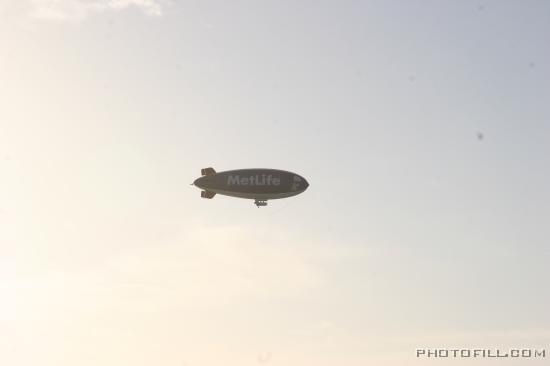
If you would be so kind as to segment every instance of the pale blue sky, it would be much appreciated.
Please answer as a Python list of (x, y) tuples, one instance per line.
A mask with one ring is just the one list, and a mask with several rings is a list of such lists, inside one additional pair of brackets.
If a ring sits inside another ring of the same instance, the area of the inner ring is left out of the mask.
[[(274, 365), (421, 365), (428, 361), (415, 359), (416, 347), (550, 347), (549, 239), (550, 235), (550, 67), (550, 5), (544, 1), (246, 1), (0, 0), (0, 363), (14, 365), (257, 365), (260, 361)], [(307, 177), (311, 187), (303, 194), (257, 210), (250, 201), (221, 197), (206, 201), (191, 183), (207, 165), (220, 170), (253, 167), (285, 168)]]

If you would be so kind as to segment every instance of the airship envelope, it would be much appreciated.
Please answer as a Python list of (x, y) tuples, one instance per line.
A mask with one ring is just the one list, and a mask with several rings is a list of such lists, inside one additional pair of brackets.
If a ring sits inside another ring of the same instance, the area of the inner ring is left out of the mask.
[(254, 199), (254, 202), (258, 207), (267, 205), (267, 201), (273, 199), (279, 199), (294, 196), (303, 192), (308, 188), (309, 184), (306, 179), (299, 175), (294, 173), (282, 170), (258, 168), (254, 169), (245, 169), (225, 171), (217, 173), (212, 167), (201, 169), (202, 176), (195, 180), (193, 184), (203, 190), (200, 197), (211, 199), (217, 194), (241, 198)]

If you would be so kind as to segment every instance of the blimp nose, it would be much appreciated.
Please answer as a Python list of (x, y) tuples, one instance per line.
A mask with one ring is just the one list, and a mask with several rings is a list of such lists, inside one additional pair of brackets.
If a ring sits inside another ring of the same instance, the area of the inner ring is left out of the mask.
[(304, 190), (306, 190), (309, 186), (309, 185), (308, 181), (304, 179)]

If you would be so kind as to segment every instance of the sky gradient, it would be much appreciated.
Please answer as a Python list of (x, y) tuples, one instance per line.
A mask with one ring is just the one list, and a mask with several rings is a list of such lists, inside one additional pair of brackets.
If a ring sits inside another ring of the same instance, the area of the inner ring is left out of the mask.
[[(550, 169), (550, 3), (543, 1), (322, 1), (0, 0), (0, 364), (20, 366), (118, 365), (209, 366), (283, 365), (288, 366), (424, 365), (432, 362), (415, 358), (416, 347), (526, 347), (550, 349)], [(259, 167), (293, 170), (311, 183), (306, 193), (257, 209), (251, 201), (219, 196), (205, 201), (190, 183), (209, 165), (218, 170)], [(498, 360), (438, 360), (444, 365), (493, 365)], [(505, 365), (544, 364), (547, 360), (505, 360)]]

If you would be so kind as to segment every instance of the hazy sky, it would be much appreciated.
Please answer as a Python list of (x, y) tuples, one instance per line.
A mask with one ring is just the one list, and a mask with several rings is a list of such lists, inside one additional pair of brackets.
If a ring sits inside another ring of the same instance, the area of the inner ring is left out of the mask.
[[(415, 358), (416, 347), (550, 347), (550, 3), (546, 1), (266, 1), (106, 0), (0, 0), (0, 364), (13, 366), (147, 366), (244, 366), (260, 364), (294, 366), (424, 365), (434, 363)], [(306, 177), (311, 185), (304, 194), (257, 209), (251, 201), (218, 196), (206, 201), (190, 183), (209, 165), (218, 170), (257, 167), (288, 169)], [(438, 360), (441, 365), (544, 364), (546, 360)]]

